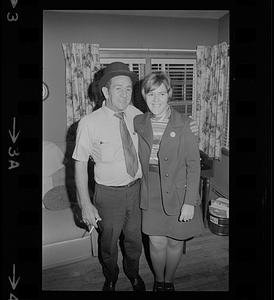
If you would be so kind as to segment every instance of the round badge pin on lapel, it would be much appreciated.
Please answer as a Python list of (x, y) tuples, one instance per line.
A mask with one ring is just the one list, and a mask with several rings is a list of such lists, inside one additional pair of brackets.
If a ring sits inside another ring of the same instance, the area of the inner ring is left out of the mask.
[(171, 137), (175, 137), (176, 135), (176, 134), (173, 130), (170, 134)]

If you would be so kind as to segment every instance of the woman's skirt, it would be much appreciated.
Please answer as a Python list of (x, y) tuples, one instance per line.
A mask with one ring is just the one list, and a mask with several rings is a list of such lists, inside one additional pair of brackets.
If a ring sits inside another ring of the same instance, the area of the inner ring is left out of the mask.
[(142, 209), (142, 230), (144, 234), (155, 236), (164, 236), (169, 237), (174, 239), (183, 240), (193, 237), (197, 236), (203, 233), (204, 229), (204, 224), (203, 224), (201, 208), (200, 206), (195, 206), (194, 212), (194, 216), (192, 220), (187, 222), (179, 222), (180, 211), (178, 211), (178, 215), (167, 215), (164, 210), (162, 198), (161, 194), (160, 177), (158, 172), (154, 170), (149, 172), (149, 209)]

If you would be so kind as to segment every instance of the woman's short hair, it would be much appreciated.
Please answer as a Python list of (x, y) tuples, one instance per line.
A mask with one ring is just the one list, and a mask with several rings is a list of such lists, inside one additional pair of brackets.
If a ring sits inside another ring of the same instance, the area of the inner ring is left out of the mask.
[(162, 84), (165, 86), (167, 91), (169, 95), (170, 98), (171, 96), (171, 81), (169, 77), (166, 73), (159, 71), (157, 72), (151, 73), (149, 74), (143, 79), (141, 91), (144, 98), (145, 98), (145, 95), (149, 93), (151, 91), (156, 89)]

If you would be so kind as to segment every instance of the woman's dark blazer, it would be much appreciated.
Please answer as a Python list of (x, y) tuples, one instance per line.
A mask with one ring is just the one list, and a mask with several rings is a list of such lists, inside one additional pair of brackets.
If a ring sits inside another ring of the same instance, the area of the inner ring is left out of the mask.
[[(197, 138), (191, 131), (189, 126), (190, 118), (184, 116), (175, 110), (171, 108), (171, 116), (161, 140), (158, 156), (159, 160), (161, 188), (164, 208), (165, 212), (169, 215), (179, 215), (181, 207), (184, 203), (196, 206), (200, 203), (199, 189), (200, 173), (200, 157)], [(138, 150), (143, 174), (141, 188), (141, 194), (140, 207), (143, 209), (148, 209), (149, 203), (148, 199), (149, 195), (149, 188), (151, 188), (148, 184), (149, 162), (150, 155), (153, 142), (153, 135), (151, 123), (151, 113), (148, 112), (141, 115), (137, 115), (134, 119), (134, 128), (139, 137), (138, 142)]]

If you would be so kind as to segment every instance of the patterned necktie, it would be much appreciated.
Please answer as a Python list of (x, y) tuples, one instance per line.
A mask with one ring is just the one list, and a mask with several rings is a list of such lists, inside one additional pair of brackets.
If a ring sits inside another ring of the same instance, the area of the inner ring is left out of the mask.
[(136, 151), (131, 137), (126, 125), (124, 118), (124, 112), (119, 112), (114, 114), (114, 116), (118, 117), (120, 120), (120, 131), (122, 142), (126, 165), (127, 173), (134, 178), (138, 170), (138, 160)]

